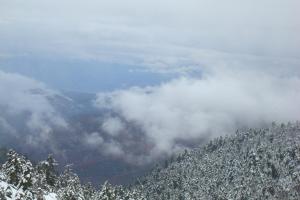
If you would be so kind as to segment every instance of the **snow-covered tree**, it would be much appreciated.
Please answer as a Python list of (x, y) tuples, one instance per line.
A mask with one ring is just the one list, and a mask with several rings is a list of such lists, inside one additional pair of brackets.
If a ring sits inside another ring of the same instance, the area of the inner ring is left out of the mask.
[(274, 124), (268, 128), (260, 129), (246, 129), (231, 135), (214, 139), (210, 142), (193, 150), (185, 151), (174, 158), (168, 160), (163, 166), (159, 166), (146, 176), (138, 179), (137, 183), (130, 187), (114, 186), (106, 182), (98, 191), (90, 185), (81, 184), (79, 177), (72, 170), (68, 165), (62, 174), (56, 176), (55, 167), (57, 162), (50, 156), (35, 167), (26, 159), (13, 151), (9, 151), (7, 161), (0, 170), (0, 199), (41, 200), (50, 195), (52, 200), (137, 200), (156, 199), (163, 200), (170, 199), (179, 200), (250, 199), (261, 199), (296, 200), (300, 199), (300, 123), (278, 125)]
[(31, 162), (23, 156), (19, 155), (15, 151), (11, 150), (8, 152), (7, 158), (8, 156), (7, 161), (3, 164), (2, 169), (7, 178), (7, 182), (14, 185), (18, 187), (22, 187), (25, 190), (32, 186), (32, 177), (33, 167)]
[(58, 164), (56, 160), (54, 159), (52, 155), (49, 155), (47, 159), (47, 160), (39, 162), (35, 168), (35, 178), (34, 182), (35, 188), (39, 189), (40, 188), (44, 189), (48, 191), (52, 191), (54, 188), (56, 184), (58, 177), (57, 178), (57, 173), (55, 168)]
[(224, 137), (216, 138), (207, 144), (189, 152), (179, 155), (176, 161), (167, 163), (166, 168), (156, 169), (149, 175), (144, 178), (139, 185), (133, 187), (143, 192), (147, 199), (255, 199), (300, 199), (300, 123), (290, 124), (273, 125), (269, 128), (261, 129), (251, 129), (239, 131), (232, 135)]
[(95, 200), (97, 199), (98, 200), (146, 200), (141, 193), (135, 190), (129, 190), (120, 186), (113, 186), (111, 185), (107, 182), (105, 182), (102, 187), (100, 191), (96, 197), (95, 196)]
[(57, 184), (58, 191), (58, 195), (61, 200), (84, 200), (83, 188), (81, 186), (79, 177), (72, 171), (71, 165), (67, 165), (65, 168), (64, 173), (59, 176)]

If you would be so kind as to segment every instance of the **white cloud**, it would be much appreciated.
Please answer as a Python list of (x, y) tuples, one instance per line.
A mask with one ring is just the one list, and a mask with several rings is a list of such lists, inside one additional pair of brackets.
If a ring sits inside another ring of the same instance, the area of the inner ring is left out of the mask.
[(124, 156), (125, 154), (124, 150), (122, 150), (122, 146), (118, 142), (113, 140), (111, 141), (105, 141), (101, 135), (101, 134), (97, 132), (94, 132), (90, 134), (85, 134), (84, 138), (83, 139), (83, 143), (87, 146), (94, 149), (95, 148), (99, 150), (99, 152), (105, 155), (120, 156)]
[(111, 117), (107, 119), (102, 123), (102, 129), (107, 133), (112, 136), (116, 136), (119, 135), (122, 130), (124, 130), (125, 126), (124, 124), (119, 118), (115, 117)]
[(16, 131), (11, 124), (9, 124), (7, 120), (4, 118), (0, 116), (0, 127), (4, 132), (8, 132), (10, 134), (16, 135)]
[(267, 0), (263, 1), (253, 0), (240, 1), (236, 0), (225, 1), (209, 0), (182, 0), (176, 1), (166, 0), (162, 1), (156, 0), (149, 1), (131, 0), (124, 1), (114, 0), (109, 2), (104, 0), (74, 1), (67, 0), (63, 2), (56, 0), (48, 0), (41, 2), (30, 0), (23, 2), (19, 0), (1, 2), (0, 15), (0, 22), (2, 22), (0, 38), (1, 46), (0, 50), (5, 54), (34, 54), (98, 60), (124, 64), (130, 64), (167, 69), (165, 68), (182, 67), (192, 64), (200, 65), (199, 59), (193, 60), (190, 54), (199, 54), (199, 51), (209, 56), (215, 55), (212, 51), (234, 54), (247, 54), (299, 59), (300, 41), (299, 37), (300, 31), (300, 26), (298, 10), (300, 2), (296, 0)]
[(171, 153), (183, 147), (177, 141), (192, 141), (196, 139), (207, 138), (233, 133), (238, 128), (248, 126), (253, 127), (260, 126), (273, 121), (283, 122), (299, 120), (300, 114), (300, 107), (298, 102), (300, 102), (300, 78), (297, 76), (284, 76), (249, 70), (247, 71), (235, 70), (227, 71), (220, 70), (211, 74), (205, 74), (202, 79), (188, 78), (180, 78), (156, 87), (140, 88), (134, 88), (127, 90), (116, 91), (111, 93), (99, 93), (96, 105), (101, 108), (105, 107), (111, 109), (127, 121), (140, 127), (147, 137), (149, 142), (153, 143), (150, 157), (158, 157), (165, 153)]
[[(130, 89), (106, 94), (99, 94), (97, 102), (98, 106), (108, 106), (121, 115), (122, 119), (136, 124), (142, 129), (153, 146), (151, 154), (140, 160), (158, 156), (161, 152), (168, 153), (174, 151), (181, 147), (176, 140), (220, 135), (233, 130), (238, 126), (249, 125), (257, 125), (262, 122), (294, 120), (299, 118), (299, 103), (300, 51), (300, 27), (299, 14), (300, 0), (247, 0), (243, 1), (237, 0), (220, 1), (216, 0), (129, 0), (125, 1), (115, 0), (108, 1), (100, 0), (65, 0), (23, 1), (19, 0), (1, 1), (0, 13), (0, 59), (5, 59), (5, 54), (14, 59), (16, 55), (27, 56), (52, 56), (56, 59), (68, 58), (95, 60), (136, 66), (137, 70), (143, 70), (162, 73), (175, 73), (186, 77), (174, 80), (155, 87)], [(23, 92), (33, 87), (46, 88), (39, 83), (16, 75), (0, 74), (0, 80), (11, 78), (4, 86), (0, 83), (0, 105), (8, 105), (10, 112), (20, 112), (31, 111), (35, 113), (27, 125), (32, 128), (42, 124), (43, 132), (49, 132), (46, 119), (56, 124), (63, 124), (47, 101), (42, 95), (33, 95)], [(132, 160), (136, 156), (125, 151), (125, 144), (118, 139), (129, 131), (117, 119), (107, 119), (102, 128), (111, 136), (111, 140), (107, 141), (94, 132), (86, 142), (92, 146), (102, 146), (113, 154), (123, 154)], [(137, 145), (129, 138), (125, 138), (127, 145)], [(13, 92), (9, 88), (20, 88)]]
[(100, 133), (94, 132), (93, 133), (86, 135), (84, 139), (84, 143), (89, 146), (93, 147), (97, 147), (101, 146), (104, 142), (104, 139), (98, 134)]
[(29, 78), (17, 74), (7, 73), (0, 71), (0, 107), (2, 112), (2, 116), (0, 116), (6, 120), (0, 120), (5, 127), (13, 127), (15, 126), (20, 127), (19, 121), (20, 117), (25, 119), (25, 126), (30, 130), (31, 134), (27, 135), (21, 135), (24, 133), (16, 133), (21, 137), (25, 137), (26, 141), (31, 143), (37, 145), (41, 142), (48, 142), (53, 127), (67, 128), (68, 124), (55, 109), (50, 102), (49, 98), (59, 94), (56, 92), (47, 88), (44, 84)]

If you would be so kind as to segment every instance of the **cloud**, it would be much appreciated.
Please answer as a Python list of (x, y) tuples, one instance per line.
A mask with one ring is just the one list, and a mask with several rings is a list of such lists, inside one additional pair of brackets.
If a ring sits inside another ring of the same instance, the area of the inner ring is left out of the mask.
[[(50, 102), (50, 98), (52, 98), (56, 95), (60, 95), (57, 92), (47, 88), (44, 84), (24, 76), (0, 71), (0, 105), (1, 113), (0, 127), (10, 131), (7, 133), (13, 133), (18, 135), (18, 137), (24, 137), (27, 143), (34, 145), (39, 145), (50, 140), (52, 131), (54, 127), (63, 128), (67, 128), (68, 124)], [(26, 134), (26, 129), (30, 130), (30, 134)], [(19, 128), (25, 126), (23, 130), (19, 130)]]
[(106, 119), (103, 123), (102, 125), (102, 129), (107, 133), (112, 136), (117, 136), (123, 129), (124, 131), (125, 126), (124, 124), (119, 118), (115, 117), (113, 117)]
[(103, 0), (73, 1), (67, 0), (63, 2), (56, 0), (48, 0), (41, 2), (31, 0), (24, 2), (17, 0), (1, 2), (0, 15), (1, 30), (0, 39), (1, 44), (0, 53), (21, 56), (44, 56), (95, 60), (146, 67), (160, 71), (168, 69), (189, 67), (192, 65), (201, 66), (198, 58), (190, 56), (201, 54), (209, 57), (214, 56), (214, 52), (222, 53), (280, 57), (285, 58), (299, 58), (300, 40), (298, 36), (300, 32), (299, 13), (298, 15), (299, 0), (268, 0), (262, 1), (254, 0), (243, 1), (233, 0), (220, 2), (216, 0), (161, 1), (157, 0), (149, 1), (132, 0), (124, 1), (115, 0), (107, 2)]
[[(213, 0), (163, 0), (132, 0), (122, 1), (116, 0), (106, 1), (102, 0), (72, 1), (47, 0), (38, 2), (34, 0), (9, 0), (1, 3), (0, 12), (0, 59), (21, 60), (25, 57), (37, 58), (51, 57), (57, 60), (89, 60), (134, 66), (138, 70), (161, 73), (174, 73), (184, 77), (153, 87), (139, 87), (98, 95), (97, 106), (111, 109), (120, 116), (114, 117), (109, 116), (100, 126), (109, 138), (105, 138), (99, 133), (87, 134), (85, 142), (91, 146), (100, 147), (115, 155), (122, 155), (128, 159), (149, 160), (162, 154), (176, 151), (181, 148), (185, 141), (216, 136), (231, 132), (237, 127), (279, 121), (295, 120), (299, 118), (299, 103), (300, 51), (300, 30), (299, 11), (300, 2), (296, 0), (248, 0), (244, 1), (234, 0), (223, 1)], [(27, 126), (32, 128), (37, 127), (47, 133), (50, 131), (48, 123), (58, 124), (63, 123), (43, 95), (35, 95), (27, 92), (31, 87), (46, 88), (39, 83), (19, 76), (4, 74), (6, 78), (20, 79), (4, 86), (0, 85), (2, 104), (8, 107), (10, 113), (33, 112)], [(141, 142), (130, 134), (133, 127), (141, 130)], [(20, 88), (10, 94), (10, 87)], [(43, 134), (46, 139), (49, 134)], [(138, 158), (139, 153), (144, 156)]]
[(90, 134), (85, 136), (84, 143), (85, 143), (90, 146), (95, 147), (96, 145), (96, 147), (100, 146), (104, 143), (104, 139), (101, 137), (99, 133), (95, 132), (94, 132)]
[(0, 116), (0, 128), (1, 128), (3, 132), (8, 132), (10, 134), (15, 135), (16, 133), (15, 127), (14, 129), (13, 126), (8, 123), (6, 119)]
[[(143, 88), (137, 87), (126, 90), (122, 90), (109, 93), (100, 93), (95, 104), (100, 108), (105, 108), (110, 109), (119, 114), (122, 119), (141, 128), (141, 133), (145, 133), (148, 143), (153, 145), (147, 157), (151, 159), (175, 152), (185, 145), (181, 141), (191, 142), (195, 140), (211, 138), (222, 135), (233, 133), (236, 129), (244, 127), (259, 127), (273, 121), (280, 122), (294, 121), (300, 119), (300, 107), (298, 102), (300, 101), (300, 80), (299, 76), (291, 75), (283, 76), (280, 74), (275, 75), (261, 71), (253, 70), (244, 71), (242, 70), (226, 70), (219, 68), (219, 70), (212, 73), (204, 74), (202, 78), (183, 77), (154, 87), (147, 87)], [(122, 132), (126, 132), (125, 128)]]
[(83, 144), (91, 148), (95, 148), (99, 150), (99, 152), (105, 155), (110, 155), (121, 157), (121, 156), (125, 156), (125, 153), (123, 149), (122, 151), (122, 146), (118, 142), (113, 140), (109, 141), (105, 141), (105, 140), (101, 135), (101, 134), (97, 132), (94, 132), (90, 134), (85, 134), (84, 138), (83, 139)]

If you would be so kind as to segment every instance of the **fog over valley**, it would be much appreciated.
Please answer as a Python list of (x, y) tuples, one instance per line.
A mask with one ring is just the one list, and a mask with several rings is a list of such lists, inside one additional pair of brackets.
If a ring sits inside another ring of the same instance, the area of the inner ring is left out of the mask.
[[(253, 140), (246, 144), (247, 148), (262, 146), (272, 152), (278, 152), (273, 149), (273, 133), (276, 142), (283, 140), (291, 146), (298, 146), (288, 140), (297, 137), (300, 115), (300, 31), (299, 11), (300, 2), (296, 0), (285, 0), (245, 1), (231, 0), (222, 2), (215, 0), (153, 1), (128, 0), (124, 1), (112, 0), (108, 2), (102, 0), (72, 1), (45, 0), (40, 2), (33, 0), (0, 0), (0, 153), (13, 149), (32, 161), (33, 166), (51, 154), (61, 164), (55, 168), (61, 173), (65, 164), (70, 164), (83, 183), (103, 184), (107, 180), (113, 184), (134, 185), (138, 177), (148, 174), (144, 179), (138, 179), (138, 185), (130, 187), (138, 194), (146, 195), (146, 199), (167, 197), (167, 192), (151, 196), (152, 186), (146, 180), (165, 184), (164, 177), (175, 169), (188, 168), (190, 159), (198, 159), (199, 163), (209, 162), (204, 158), (197, 157), (200, 148), (218, 162), (226, 155), (215, 158), (211, 148), (222, 149), (231, 155), (241, 147), (237, 144), (245, 137), (236, 134), (240, 131)], [(0, 171), (0, 188), (14, 183), (1, 178), (8, 175)], [(267, 142), (269, 147), (252, 143), (259, 140), (256, 132), (263, 133), (261, 140)], [(149, 171), (157, 164), (165, 163), (166, 171)], [(5, 152), (0, 157), (1, 165), (5, 162)], [(53, 195), (59, 196), (60, 192), (52, 187)], [(180, 163), (185, 160), (184, 164), (169, 164), (169, 160)], [(242, 155), (253, 155), (247, 151), (241, 150)], [(288, 138), (283, 137), (282, 132), (288, 132)], [(10, 151), (10, 156), (18, 156)], [(204, 177), (214, 177), (205, 173)], [(234, 150), (230, 149), (231, 140)], [(33, 188), (30, 192), (35, 195)]]

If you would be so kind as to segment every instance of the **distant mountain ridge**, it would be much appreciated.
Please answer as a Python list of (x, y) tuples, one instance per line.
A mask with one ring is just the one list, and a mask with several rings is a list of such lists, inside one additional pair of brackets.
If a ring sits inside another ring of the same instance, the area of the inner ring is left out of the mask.
[[(102, 183), (108, 179), (113, 183), (124, 184), (133, 181), (135, 177), (144, 173), (145, 169), (144, 167), (139, 168), (124, 161), (124, 160), (109, 156), (103, 155), (96, 148), (91, 149), (84, 145), (82, 140), (87, 133), (97, 132), (102, 135), (101, 124), (101, 119), (105, 118), (107, 112), (94, 107), (93, 102), (96, 98), (96, 93), (86, 93), (74, 91), (63, 91), (51, 94), (41, 89), (33, 89), (26, 92), (31, 95), (40, 95), (46, 98), (55, 110), (69, 125), (66, 129), (53, 126), (49, 136), (49, 142), (45, 144), (37, 146), (33, 146), (24, 142), (24, 138), (29, 135), (39, 134), (39, 132), (34, 132), (27, 127), (27, 120), (32, 115), (28, 112), (14, 116), (1, 112), (0, 121), (0, 146), (15, 149), (22, 154), (29, 155), (30, 159), (37, 161), (42, 159), (50, 153), (54, 154), (57, 159), (63, 165), (70, 164), (74, 164), (74, 169), (84, 181), (90, 181), (95, 184)], [(15, 130), (17, 134), (15, 135), (7, 131), (1, 122), (1, 117), (7, 120)], [(81, 159), (77, 160), (77, 155), (81, 155)]]

